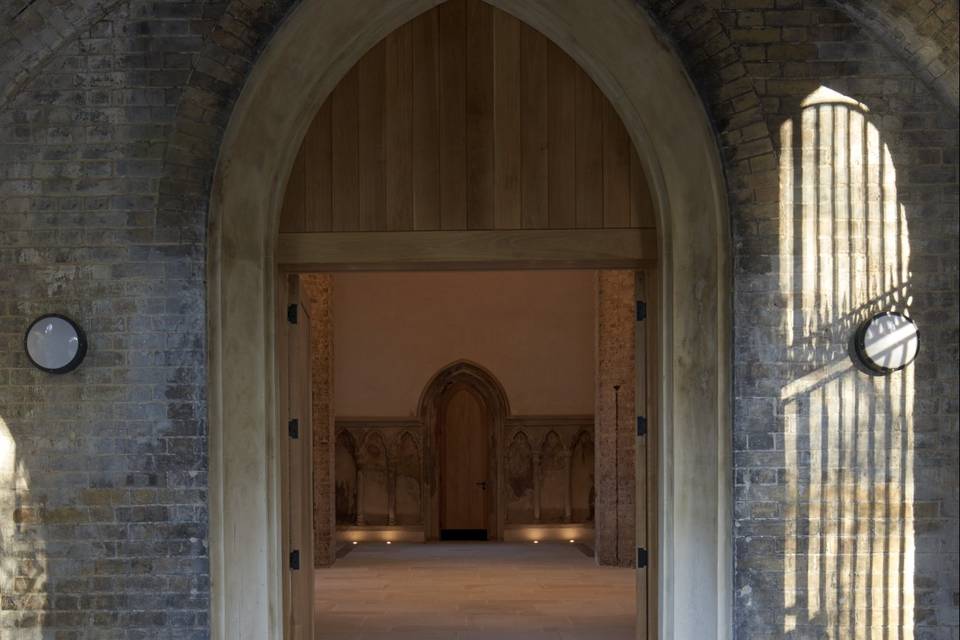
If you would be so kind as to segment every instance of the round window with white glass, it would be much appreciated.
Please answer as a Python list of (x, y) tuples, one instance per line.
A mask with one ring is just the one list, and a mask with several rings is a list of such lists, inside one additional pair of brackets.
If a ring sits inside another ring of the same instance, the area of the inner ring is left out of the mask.
[(73, 320), (58, 314), (47, 314), (36, 319), (27, 329), (24, 341), (25, 350), (31, 363), (38, 368), (49, 373), (66, 373), (76, 368), (84, 358), (87, 346), (85, 336), (81, 328)]
[(918, 331), (914, 322), (904, 314), (893, 312), (884, 312), (871, 317), (860, 326), (855, 337), (855, 346), (858, 357), (869, 370), (878, 374), (888, 374), (904, 368), (914, 361), (919, 349)]

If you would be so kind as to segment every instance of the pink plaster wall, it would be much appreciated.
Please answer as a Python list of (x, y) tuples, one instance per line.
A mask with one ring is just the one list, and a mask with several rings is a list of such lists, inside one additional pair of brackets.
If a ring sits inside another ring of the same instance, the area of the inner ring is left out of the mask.
[(420, 393), (431, 377), (444, 366), (458, 359), (472, 360), (490, 370), (505, 387), (513, 414), (592, 414), (594, 410), (595, 271), (500, 271), (474, 272), (343, 273), (334, 275), (334, 348), (335, 410), (337, 417), (415, 416)]

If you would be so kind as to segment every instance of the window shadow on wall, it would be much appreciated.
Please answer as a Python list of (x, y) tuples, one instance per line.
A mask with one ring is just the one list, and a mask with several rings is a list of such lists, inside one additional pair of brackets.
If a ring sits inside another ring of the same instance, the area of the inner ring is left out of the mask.
[[(936, 612), (955, 589), (938, 565), (945, 544), (957, 545), (956, 520), (949, 520), (950, 470), (956, 477), (956, 455), (938, 447), (949, 428), (947, 379), (956, 379), (956, 339), (940, 352), (928, 329), (950, 322), (944, 312), (956, 306), (955, 282), (952, 297), (937, 299), (945, 279), (923, 250), (950, 252), (930, 239), (930, 188), (914, 171), (922, 141), (902, 130), (899, 121), (835, 90), (814, 86), (795, 116), (779, 126), (779, 220), (759, 221), (759, 235), (776, 236), (775, 260), (738, 280), (738, 296), (748, 307), (773, 310), (737, 327), (737, 349), (751, 354), (737, 394), (774, 397), (776, 429), (764, 432), (757, 416), (742, 416), (737, 436), (737, 604), (738, 627), (757, 630), (778, 619), (777, 628), (764, 629), (777, 637), (914, 638), (921, 626), (936, 623)], [(916, 319), (923, 343), (916, 363), (888, 376), (870, 375), (851, 358), (851, 339), (862, 321), (882, 311), (900, 311)], [(744, 620), (759, 610), (783, 612)]]

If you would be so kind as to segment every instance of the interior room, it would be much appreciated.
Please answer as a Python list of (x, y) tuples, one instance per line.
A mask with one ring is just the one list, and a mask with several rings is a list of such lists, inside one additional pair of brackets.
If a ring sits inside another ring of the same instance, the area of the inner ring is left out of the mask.
[(633, 638), (637, 600), (632, 558), (616, 559), (617, 548), (595, 553), (595, 522), (605, 543), (619, 526), (633, 538), (633, 492), (624, 486), (619, 495), (597, 497), (594, 478), (599, 472), (609, 484), (619, 462), (625, 475), (633, 476), (633, 451), (624, 451), (605, 468), (595, 461), (594, 444), (598, 393), (615, 399), (613, 420), (634, 424), (633, 351), (636, 274), (630, 271), (563, 270), (491, 271), (373, 272), (300, 275), (300, 292), (311, 324), (316, 601), (315, 628), (338, 637), (394, 637), (397, 633), (420, 637), (500, 637), (513, 633), (532, 637)]
[[(281, 488), (287, 529), (281, 550), (301, 568), (286, 572), (286, 623), (294, 637), (332, 629), (351, 634), (419, 633), (495, 637), (516, 631), (547, 637), (630, 637), (656, 629), (656, 473), (656, 434), (647, 431), (657, 412), (648, 380), (658, 380), (655, 334), (646, 307), (656, 308), (656, 233), (650, 189), (642, 162), (618, 113), (583, 69), (546, 36), (488, 3), (456, 0), (437, 6), (387, 34), (349, 69), (312, 117), (296, 152), (280, 209), (278, 254), (280, 421), (292, 424), (281, 453)], [(386, 583), (395, 598), (366, 596)], [(310, 585), (303, 566), (316, 566), (316, 582)], [(465, 577), (477, 572), (484, 577), (468, 589)]]

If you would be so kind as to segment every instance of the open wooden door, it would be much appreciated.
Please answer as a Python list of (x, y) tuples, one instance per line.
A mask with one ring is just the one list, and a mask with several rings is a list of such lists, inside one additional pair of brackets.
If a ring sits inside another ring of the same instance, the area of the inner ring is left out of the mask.
[(277, 322), (279, 390), (278, 404), (279, 410), (278, 438), (282, 503), (283, 530), (282, 551), (285, 568), (283, 585), (284, 609), (284, 636), (286, 640), (313, 640), (313, 549), (311, 382), (310, 322), (306, 304), (301, 304), (299, 278), (294, 275), (283, 278), (279, 289), (280, 313)]
[(636, 571), (637, 605), (636, 639), (643, 640), (657, 637), (657, 598), (655, 558), (657, 501), (656, 496), (656, 388), (656, 344), (655, 307), (656, 279), (653, 271), (637, 271), (636, 279), (637, 321), (635, 325), (635, 385), (635, 407), (637, 426), (637, 437), (635, 449), (636, 489), (636, 523), (637, 567)]

